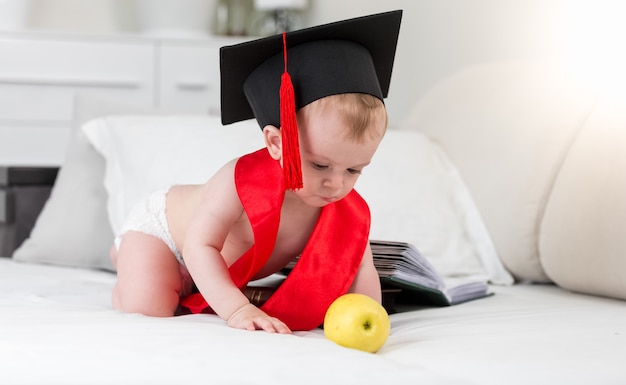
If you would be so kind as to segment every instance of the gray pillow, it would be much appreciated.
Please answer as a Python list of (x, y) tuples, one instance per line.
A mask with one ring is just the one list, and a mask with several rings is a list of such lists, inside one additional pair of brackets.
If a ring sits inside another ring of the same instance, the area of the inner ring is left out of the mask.
[(109, 100), (101, 100), (91, 97), (79, 96), (76, 100), (75, 116), (73, 124), (72, 136), (64, 162), (60, 170), (50, 196), (36, 222), (29, 237), (13, 254), (13, 259), (24, 262), (43, 263), (75, 267), (114, 270), (108, 256), (113, 240), (113, 236), (106, 209), (107, 195), (103, 185), (105, 162), (103, 158), (90, 144), (80, 129), (83, 123), (94, 118), (114, 114), (141, 113), (154, 113), (155, 109), (129, 104), (113, 103)]

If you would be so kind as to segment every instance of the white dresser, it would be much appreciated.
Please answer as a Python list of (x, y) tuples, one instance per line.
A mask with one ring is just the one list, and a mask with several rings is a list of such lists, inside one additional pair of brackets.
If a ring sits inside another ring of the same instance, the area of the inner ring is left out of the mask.
[(214, 38), (188, 40), (176, 39), (161, 39), (133, 36), (90, 36), (54, 33), (23, 32), (19, 33), (0, 33), (0, 165), (61, 165), (70, 136), (76, 95), (92, 95), (102, 99), (149, 108), (160, 108), (178, 112), (219, 114), (220, 100), (219, 69), (219, 50), (220, 46), (238, 43), (242, 39)]

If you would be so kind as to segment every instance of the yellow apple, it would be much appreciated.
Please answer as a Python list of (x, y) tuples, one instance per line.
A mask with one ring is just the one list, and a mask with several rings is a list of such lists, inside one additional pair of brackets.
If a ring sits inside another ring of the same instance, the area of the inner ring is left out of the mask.
[(341, 296), (334, 301), (326, 312), (323, 326), (326, 338), (342, 346), (373, 353), (377, 351), (386, 341), (390, 333), (390, 322), (388, 314), (382, 305), (370, 297), (362, 294), (350, 293)]

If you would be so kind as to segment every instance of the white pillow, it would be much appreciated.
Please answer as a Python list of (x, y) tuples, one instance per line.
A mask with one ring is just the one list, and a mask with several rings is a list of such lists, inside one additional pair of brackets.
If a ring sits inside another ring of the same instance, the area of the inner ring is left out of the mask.
[[(471, 276), (501, 284), (510, 284), (513, 280), (500, 263), (484, 225), (468, 191), (455, 169), (441, 149), (419, 132), (389, 130), (371, 164), (366, 167), (356, 187), (369, 203), (372, 214), (371, 238), (412, 242), (427, 256), (444, 276)], [(92, 121), (83, 126), (84, 133), (106, 160), (104, 184), (108, 194), (107, 206), (113, 231), (118, 234), (124, 220), (137, 200), (157, 189), (177, 183), (202, 183), (226, 162), (241, 155), (263, 147), (263, 136), (254, 120), (223, 127), (218, 118), (202, 116), (114, 116)]]
[(355, 188), (368, 202), (372, 216), (370, 239), (394, 240), (413, 243), (433, 264), (444, 277), (469, 276), (499, 284), (511, 284), (513, 279), (500, 262), (491, 239), (468, 189), (454, 166), (441, 148), (420, 132), (388, 130), (370, 165), (365, 168)]
[(156, 190), (175, 184), (203, 183), (228, 161), (249, 152), (262, 148), (264, 144), (262, 132), (254, 120), (223, 127), (218, 117), (168, 115), (170, 116), (113, 116), (93, 120), (85, 124), (82, 129), (89, 140), (106, 159), (104, 185), (108, 194), (107, 207), (109, 218), (114, 234), (118, 234), (129, 212), (138, 200)]

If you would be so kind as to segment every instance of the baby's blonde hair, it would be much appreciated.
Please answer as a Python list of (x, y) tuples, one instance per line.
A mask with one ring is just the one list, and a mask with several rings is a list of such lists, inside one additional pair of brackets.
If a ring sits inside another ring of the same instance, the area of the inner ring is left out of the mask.
[[(347, 93), (328, 96), (315, 101), (309, 105), (315, 109), (319, 108), (322, 110), (326, 107), (330, 107), (337, 108), (342, 116), (348, 128), (346, 135), (350, 138), (359, 142), (363, 140), (367, 131), (374, 137), (379, 135), (382, 136), (386, 130), (388, 122), (386, 109), (383, 102), (379, 99), (369, 94), (355, 93)], [(381, 118), (385, 120), (382, 132), (371, 130), (373, 123)]]

